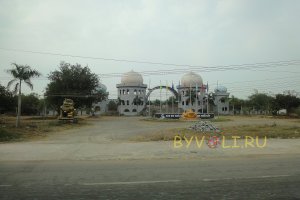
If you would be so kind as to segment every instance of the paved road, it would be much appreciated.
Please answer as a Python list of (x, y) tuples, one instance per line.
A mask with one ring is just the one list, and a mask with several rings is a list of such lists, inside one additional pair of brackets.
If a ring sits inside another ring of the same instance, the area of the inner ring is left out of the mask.
[(36, 161), (0, 162), (0, 198), (3, 199), (300, 199), (300, 156), (285, 157), (272, 156), (262, 158), (244, 158), (176, 160), (146, 160), (108, 161)]
[(99, 121), (94, 121), (91, 126), (87, 126), (76, 130), (70, 130), (55, 134), (43, 140), (0, 144), (0, 199), (153, 199), (300, 199), (300, 145), (299, 140), (270, 140), (267, 147), (262, 149), (255, 148), (251, 149), (211, 149), (207, 147), (199, 150), (194, 143), (190, 148), (173, 149), (172, 142), (134, 142), (128, 141), (128, 137), (170, 128), (187, 126), (187, 123), (164, 123), (142, 122), (134, 118), (103, 118)]

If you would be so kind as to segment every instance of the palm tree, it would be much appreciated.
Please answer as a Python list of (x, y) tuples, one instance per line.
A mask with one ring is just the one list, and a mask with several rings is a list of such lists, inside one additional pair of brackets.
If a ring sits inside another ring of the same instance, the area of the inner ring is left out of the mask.
[(23, 81), (29, 86), (31, 90), (33, 89), (33, 85), (30, 80), (31, 78), (35, 77), (39, 77), (41, 74), (37, 71), (33, 69), (30, 68), (30, 66), (24, 65), (19, 65), (15, 63), (12, 63), (13, 66), (15, 66), (11, 69), (7, 70), (7, 73), (11, 74), (13, 77), (13, 79), (8, 82), (7, 87), (8, 89), (14, 82), (18, 82), (15, 85), (13, 93), (16, 94), (18, 93), (18, 107), (17, 114), (16, 127), (19, 127), (20, 123), (21, 109), (21, 86)]

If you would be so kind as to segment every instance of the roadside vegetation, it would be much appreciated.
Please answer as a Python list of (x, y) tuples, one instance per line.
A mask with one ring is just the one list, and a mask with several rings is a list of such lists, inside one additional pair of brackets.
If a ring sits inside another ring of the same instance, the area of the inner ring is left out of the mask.
[(225, 117), (223, 121), (220, 123), (224, 122), (223, 125), (217, 123), (217, 126), (221, 128), (219, 132), (206, 131), (208, 132), (202, 131), (192, 130), (188, 128), (171, 128), (167, 130), (163, 130), (148, 134), (142, 134), (131, 139), (134, 141), (144, 142), (151, 141), (170, 141), (174, 140), (175, 136), (179, 136), (182, 138), (187, 137), (185, 138), (190, 138), (193, 136), (197, 136), (198, 138), (214, 136), (225, 136), (226, 139), (232, 139), (232, 136), (238, 136), (242, 138), (249, 136), (255, 138), (256, 136), (260, 138), (266, 137), (268, 138), (289, 139), (300, 138), (300, 128), (298, 119), (281, 119), (284, 120), (288, 120), (295, 125), (279, 125), (275, 123), (256, 124), (246, 125), (242, 124), (232, 125), (227, 125), (226, 123), (231, 121), (238, 120), (238, 116), (233, 118), (228, 118), (227, 121)]
[(15, 128), (15, 117), (9, 117), (5, 116), (4, 118), (2, 115), (0, 122), (0, 142), (17, 141), (23, 141), (29, 139), (34, 139), (46, 137), (49, 133), (54, 132), (58, 132), (64, 130), (77, 128), (88, 124), (87, 120), (83, 118), (79, 118), (79, 123), (73, 124), (75, 123), (68, 123), (60, 121), (55, 117), (46, 117), (48, 118), (40, 117), (22, 117), (22, 122), (19, 128)]

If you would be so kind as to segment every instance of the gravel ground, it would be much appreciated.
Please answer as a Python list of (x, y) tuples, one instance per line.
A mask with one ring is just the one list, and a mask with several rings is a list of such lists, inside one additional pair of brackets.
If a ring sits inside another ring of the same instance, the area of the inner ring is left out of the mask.
[[(179, 148), (174, 148), (174, 143), (173, 141), (148, 142), (133, 142), (128, 139), (142, 134), (150, 134), (157, 131), (173, 128), (178, 128), (187, 127), (193, 122), (185, 122), (181, 123), (171, 122), (159, 122), (143, 121), (141, 117), (103, 117), (91, 121), (89, 126), (85, 126), (75, 130), (68, 130), (52, 134), (46, 138), (33, 141), (0, 144), (0, 161), (17, 160), (88, 160), (141, 159), (186, 158), (201, 158), (206, 159), (220, 157), (259, 156), (293, 154), (300, 154), (300, 139), (267, 139), (265, 148), (258, 148), (256, 144), (254, 147), (246, 148), (243, 140), (238, 140), (239, 148), (232, 148), (234, 141), (229, 141), (219, 144), (217, 148), (209, 148), (205, 140), (201, 146), (197, 146), (196, 139), (192, 140), (189, 147), (185, 141), (181, 141), (182, 147), (179, 142), (175, 144)], [(265, 124), (274, 123), (294, 126), (298, 126), (299, 122), (295, 120), (275, 119), (247, 117), (240, 118), (234, 117), (233, 121), (223, 122), (216, 122), (216, 126), (222, 126), (250, 124)], [(264, 140), (260, 139), (258, 144), (263, 144)]]

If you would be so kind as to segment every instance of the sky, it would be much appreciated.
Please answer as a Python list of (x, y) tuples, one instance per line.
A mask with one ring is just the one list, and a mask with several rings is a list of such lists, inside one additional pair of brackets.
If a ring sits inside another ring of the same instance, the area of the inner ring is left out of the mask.
[[(34, 90), (30, 91), (29, 87), (23, 87), (23, 92), (27, 94), (33, 92), (42, 95), (49, 81), (47, 78), (50, 72), (58, 69), (59, 63), (63, 61), (73, 64), (79, 63), (83, 66), (88, 65), (93, 73), (99, 74), (101, 82), (106, 85), (110, 94), (108, 98), (117, 98), (116, 84), (120, 83), (121, 76), (108, 77), (101, 74), (124, 73), (133, 70), (139, 72), (165, 70), (172, 70), (168, 73), (148, 75), (143, 76), (145, 85), (150, 83), (150, 87), (158, 86), (160, 82), (177, 85), (184, 72), (193, 71), (201, 75), (204, 82), (209, 84), (211, 92), (217, 84), (227, 86), (229, 94), (241, 98), (246, 98), (256, 91), (271, 94), (281, 93), (285, 90), (294, 90), (300, 93), (300, 27), (299, 23), (300, 15), (300, 0), (222, 0), (218, 1), (210, 0), (205, 1), (155, 0), (108, 1), (94, 0), (0, 0), (0, 84), (6, 86), (11, 77), (6, 70), (12, 67), (11, 63), (28, 65), (42, 73), (42, 77), (33, 79)], [(243, 64), (253, 64), (246, 69), (241, 69), (237, 66), (234, 70), (215, 70), (217, 66), (229, 66)], [(158, 63), (165, 64), (155, 64), (106, 60), (108, 59), (125, 60)], [(288, 64), (266, 65), (256, 63), (271, 63), (288, 60)], [(29, 53), (30, 52), (46, 52), (56, 54), (73, 55), (69, 56)], [(153, 98), (159, 95), (155, 92)]]

